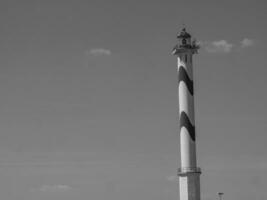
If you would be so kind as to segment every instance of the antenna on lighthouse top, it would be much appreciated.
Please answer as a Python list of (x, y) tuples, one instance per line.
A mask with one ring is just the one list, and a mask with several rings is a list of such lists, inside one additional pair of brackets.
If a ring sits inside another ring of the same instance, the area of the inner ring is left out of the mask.
[(186, 24), (184, 23), (182, 23), (182, 30), (186, 30)]

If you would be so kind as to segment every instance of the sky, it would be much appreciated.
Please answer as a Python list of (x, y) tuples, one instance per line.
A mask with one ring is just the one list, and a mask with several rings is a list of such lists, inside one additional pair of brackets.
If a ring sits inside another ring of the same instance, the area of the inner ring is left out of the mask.
[(267, 115), (266, 68), (267, 2), (262, 0), (187, 1), (175, 0), (137, 0), (133, 1), (123, 0), (86, 0), (46, 0), (24, 1), (4, 0), (0, 2), (0, 132), (0, 197), (5, 200), (83, 200), (87, 199), (98, 200), (134, 200), (138, 199), (155, 200), (177, 200), (179, 192), (176, 171), (179, 166), (179, 150), (176, 58), (170, 54), (177, 41), (176, 36), (185, 24), (189, 32), (199, 41), (201, 48), (198, 54), (194, 56), (195, 112), (196, 124), (198, 166), (202, 168), (201, 183), (201, 194), (203, 200), (217, 199), (217, 192), (224, 192), (224, 199), (249, 200), (266, 200), (267, 172)]

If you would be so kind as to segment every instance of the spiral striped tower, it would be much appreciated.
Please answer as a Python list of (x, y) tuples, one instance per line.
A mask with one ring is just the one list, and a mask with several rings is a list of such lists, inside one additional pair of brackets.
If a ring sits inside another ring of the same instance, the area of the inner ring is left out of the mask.
[(179, 111), (179, 120), (180, 142), (181, 166), (178, 170), (179, 182), (180, 196), (180, 200), (200, 200), (200, 178), (201, 170), (197, 167), (196, 150), (196, 145), (194, 111), (194, 99), (193, 76), (193, 54), (197, 53), (199, 46), (195, 44), (195, 41), (191, 42), (191, 36), (184, 27), (177, 37), (178, 39), (178, 44), (174, 48), (172, 54), (177, 56), (178, 87)]

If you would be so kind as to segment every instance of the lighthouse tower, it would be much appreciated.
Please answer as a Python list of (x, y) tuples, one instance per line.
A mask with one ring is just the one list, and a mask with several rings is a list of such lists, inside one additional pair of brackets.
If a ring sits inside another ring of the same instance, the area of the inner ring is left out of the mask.
[(181, 166), (178, 170), (179, 181), (180, 195), (180, 200), (200, 200), (200, 178), (201, 170), (197, 167), (196, 152), (195, 122), (194, 117), (194, 99), (193, 76), (193, 54), (197, 53), (199, 46), (195, 44), (195, 41), (191, 41), (191, 36), (184, 27), (181, 32), (177, 35), (178, 43), (174, 48), (172, 54), (177, 56), (178, 87), (179, 111), (179, 120), (180, 142)]

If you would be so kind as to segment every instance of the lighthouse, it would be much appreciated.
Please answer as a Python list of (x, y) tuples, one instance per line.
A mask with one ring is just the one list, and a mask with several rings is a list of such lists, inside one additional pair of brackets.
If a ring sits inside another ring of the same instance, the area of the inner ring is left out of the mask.
[(177, 57), (178, 88), (179, 112), (180, 153), (181, 162), (180, 167), (178, 170), (180, 196), (180, 200), (200, 200), (200, 177), (201, 171), (199, 167), (197, 167), (196, 150), (196, 133), (195, 129), (194, 106), (194, 95), (193, 72), (193, 55), (197, 53), (199, 46), (194, 42), (196, 41), (191, 41), (191, 36), (184, 27), (177, 37), (177, 43), (173, 50), (172, 54)]

